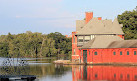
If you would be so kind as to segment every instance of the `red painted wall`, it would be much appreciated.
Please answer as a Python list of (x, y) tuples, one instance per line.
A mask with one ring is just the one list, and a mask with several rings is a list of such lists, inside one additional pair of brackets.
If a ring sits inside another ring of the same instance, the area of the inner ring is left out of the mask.
[[(137, 81), (137, 67), (126, 67), (114, 66), (116, 67), (112, 66), (72, 66), (72, 77), (73, 81), (94, 81), (98, 80), (101, 81), (99, 80), (104, 81)], [(87, 70), (84, 69), (86, 68)], [(86, 73), (88, 74), (83, 74)], [(85, 76), (86, 75), (88, 76)]]
[[(83, 54), (83, 50), (87, 50), (87, 63), (133, 63), (137, 62), (137, 54), (135, 56), (134, 53), (135, 50), (136, 52), (137, 53), (137, 48), (113, 48), (111, 49), (84, 49), (80, 50), (82, 51), (82, 55)], [(129, 55), (127, 55), (127, 51), (129, 51)], [(94, 52), (97, 52), (97, 55), (94, 54)], [(114, 56), (113, 52), (117, 52), (116, 53)], [(83, 60), (83, 55), (81, 57), (82, 59), (80, 60)], [(120, 52), (122, 52), (122, 55), (120, 55)]]

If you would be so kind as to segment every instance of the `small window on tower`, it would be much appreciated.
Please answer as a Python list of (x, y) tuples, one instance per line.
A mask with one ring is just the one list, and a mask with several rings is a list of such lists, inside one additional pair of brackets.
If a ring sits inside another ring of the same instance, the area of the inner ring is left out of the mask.
[(127, 51), (127, 55), (129, 55), (129, 51)]

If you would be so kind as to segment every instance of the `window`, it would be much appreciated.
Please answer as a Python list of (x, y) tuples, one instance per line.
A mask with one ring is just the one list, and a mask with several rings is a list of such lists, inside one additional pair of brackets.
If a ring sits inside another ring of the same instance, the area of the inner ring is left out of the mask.
[(83, 42), (83, 36), (78, 36), (78, 42)]
[(85, 36), (84, 38), (84, 42), (88, 42), (90, 40), (90, 36)]
[(129, 55), (129, 51), (127, 51), (127, 55)]
[(75, 54), (75, 48), (74, 50), (74, 56)]
[(114, 78), (116, 78), (116, 74), (114, 74)]
[(95, 74), (95, 78), (99, 77), (97, 76), (99, 75)]
[(134, 78), (137, 79), (137, 75), (135, 75)]
[(75, 43), (75, 36), (73, 36), (73, 43)]
[(82, 46), (84, 42), (84, 40), (83, 36), (77, 36), (78, 40), (77, 39), (78, 43), (77, 45), (79, 46)]
[(121, 50), (120, 55), (122, 55), (122, 51)]
[(134, 51), (134, 55), (136, 55), (136, 51)]
[(127, 78), (130, 78), (130, 76), (131, 75), (127, 74)]
[(79, 39), (78, 42), (83, 42), (83, 39)]
[(113, 55), (116, 55), (116, 52), (113, 52)]
[(94, 55), (97, 55), (97, 52), (94, 52)]
[(123, 75), (121, 73), (120, 78), (123, 78)]

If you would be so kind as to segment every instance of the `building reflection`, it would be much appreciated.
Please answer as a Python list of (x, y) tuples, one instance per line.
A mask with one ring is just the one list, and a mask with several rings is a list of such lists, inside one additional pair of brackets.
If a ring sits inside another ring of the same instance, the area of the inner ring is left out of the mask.
[(129, 67), (115, 66), (116, 67), (112, 66), (72, 66), (72, 81), (99, 81), (99, 80), (103, 81), (101, 80), (106, 81), (137, 81), (137, 67)]

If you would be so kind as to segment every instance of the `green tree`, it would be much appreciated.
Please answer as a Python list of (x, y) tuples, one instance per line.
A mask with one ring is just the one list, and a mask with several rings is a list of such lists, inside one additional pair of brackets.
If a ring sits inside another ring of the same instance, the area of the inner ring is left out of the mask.
[(137, 39), (137, 7), (132, 11), (126, 11), (120, 15), (118, 15), (118, 20), (120, 24), (123, 24), (123, 28), (122, 28), (125, 34), (125, 39)]
[(0, 56), (6, 56), (8, 55), (12, 57), (53, 57), (57, 56), (58, 52), (60, 54), (64, 54), (68, 55), (71, 51), (71, 40), (70, 38), (66, 38), (65, 36), (58, 32), (52, 33), (51, 33), (47, 35), (41, 33), (35, 32), (37, 33), (33, 33), (30, 31), (25, 32), (27, 33), (16, 34), (18, 35), (13, 35), (9, 33), (8, 35), (1, 35), (0, 38)]

